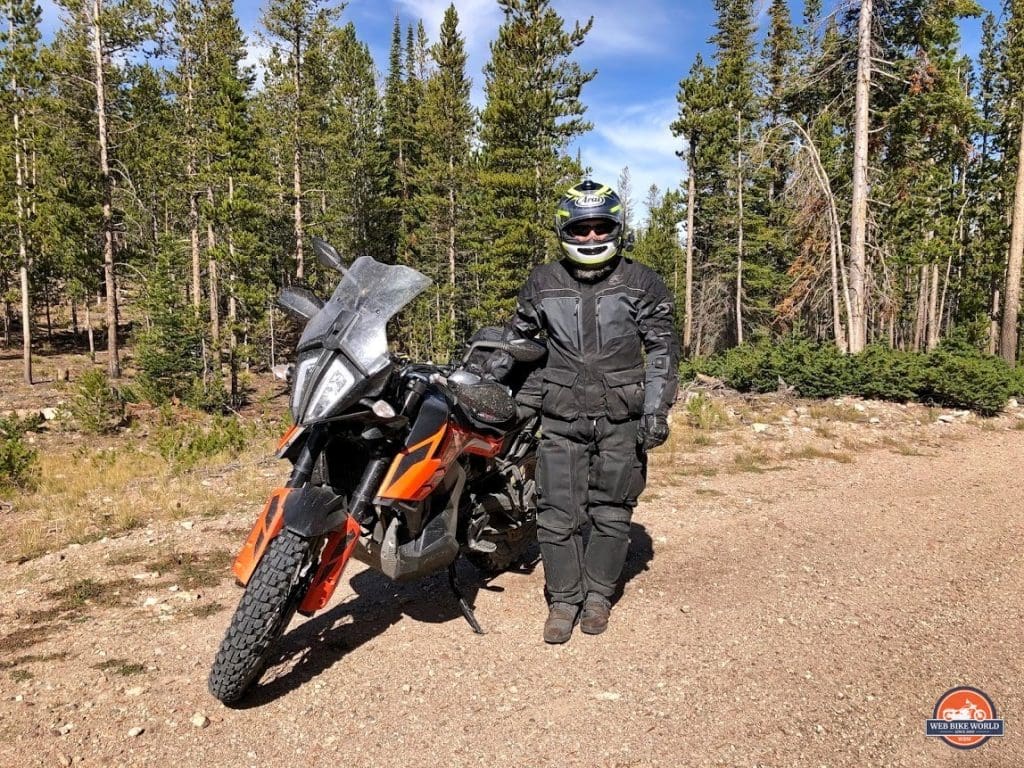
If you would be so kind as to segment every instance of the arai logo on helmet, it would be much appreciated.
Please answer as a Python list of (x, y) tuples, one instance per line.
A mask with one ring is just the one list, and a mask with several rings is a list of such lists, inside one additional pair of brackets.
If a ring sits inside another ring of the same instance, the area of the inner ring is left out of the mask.
[(587, 208), (598, 207), (602, 205), (606, 202), (606, 197), (602, 195), (585, 194), (575, 199), (575, 204), (577, 208)]

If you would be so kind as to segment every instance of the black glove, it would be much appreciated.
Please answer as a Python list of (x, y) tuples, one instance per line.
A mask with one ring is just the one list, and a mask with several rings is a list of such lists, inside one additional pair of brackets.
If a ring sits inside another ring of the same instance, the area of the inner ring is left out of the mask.
[(662, 445), (668, 438), (670, 431), (666, 415), (660, 414), (647, 414), (642, 417), (637, 434), (637, 442), (647, 451)]

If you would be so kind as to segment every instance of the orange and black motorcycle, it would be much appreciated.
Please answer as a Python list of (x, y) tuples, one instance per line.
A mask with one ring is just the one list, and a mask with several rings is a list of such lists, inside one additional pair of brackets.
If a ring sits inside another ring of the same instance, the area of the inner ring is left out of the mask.
[(502, 349), (520, 364), (536, 363), (546, 352), (544, 345), (529, 341), (478, 341), (471, 344), (461, 362), (449, 365), (409, 364), (389, 353), (386, 322), (431, 284), (429, 279), (407, 266), (384, 265), (364, 255), (346, 269), (334, 248), (314, 238), (314, 248), (321, 263), (344, 274), (327, 303), (303, 288), (284, 288), (278, 304), (307, 323), (297, 345), (297, 360), (290, 372), (293, 425), (279, 442), (278, 455), (294, 464), (286, 486), (274, 489), (232, 567), (245, 590), (211, 668), (208, 690), (225, 704), (239, 699), (262, 672), (271, 651), (296, 611), (309, 617), (328, 603), (352, 555), (396, 581), (414, 580), (447, 567), (451, 587), (474, 631), (482, 631), (455, 578), (455, 561), (461, 553), (486, 570), (501, 570), (520, 558), (535, 536), (534, 475), (539, 418), (527, 410), (522, 416), (508, 387), (482, 377), (473, 362), (487, 350)]

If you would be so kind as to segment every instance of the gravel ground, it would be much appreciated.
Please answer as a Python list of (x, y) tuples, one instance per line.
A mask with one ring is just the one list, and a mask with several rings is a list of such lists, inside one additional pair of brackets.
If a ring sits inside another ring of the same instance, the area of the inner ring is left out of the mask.
[[(240, 592), (228, 577), (229, 554), (240, 544), (254, 512), (159, 525), (0, 568), (0, 766), (256, 766), (288, 764), (374, 766), (907, 766), (1024, 766), (1024, 662), (1019, 647), (1023, 629), (1024, 435), (1010, 416), (985, 428), (976, 423), (888, 425), (881, 410), (875, 423), (831, 426), (844, 434), (874, 430), (878, 447), (852, 451), (852, 460), (813, 455), (753, 471), (735, 471), (719, 445), (655, 455), (648, 490), (635, 515), (625, 586), (604, 636), (575, 635), (565, 647), (546, 646), (539, 637), (545, 613), (540, 564), (482, 582), (468, 564), (459, 568), (487, 634), (475, 636), (461, 617), (442, 576), (400, 587), (355, 563), (326, 612), (292, 624), (273, 668), (241, 708), (225, 708), (206, 693), (206, 673)], [(1006, 723), (1006, 735), (969, 752), (923, 735), (938, 696), (957, 684), (986, 690)], [(808, 434), (796, 411), (769, 427), (739, 425), (744, 440), (775, 449)], [(886, 449), (881, 439), (896, 432), (927, 450)], [(680, 473), (678, 467), (703, 463), (709, 471)], [(189, 553), (155, 564), (165, 552)]]

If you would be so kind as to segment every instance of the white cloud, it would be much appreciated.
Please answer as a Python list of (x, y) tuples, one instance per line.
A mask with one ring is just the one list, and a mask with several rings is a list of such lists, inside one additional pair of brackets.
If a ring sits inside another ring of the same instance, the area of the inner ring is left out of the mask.
[(671, 54), (679, 44), (680, 26), (692, 14), (686, 7), (672, 0), (640, 0), (636, 2), (607, 4), (597, 8), (587, 0), (556, 0), (554, 6), (565, 21), (568, 29), (577, 19), (582, 23), (593, 15), (593, 26), (579, 52), (581, 59), (599, 64), (610, 56), (664, 57)]
[[(467, 75), (473, 82), (472, 101), (477, 106), (482, 108), (484, 99), (482, 70), (490, 55), (489, 47), (502, 21), (502, 14), (495, 0), (453, 0), (458, 16), (458, 29), (465, 42), (467, 57)], [(412, 20), (422, 20), (429, 40), (437, 41), (445, 13), (452, 0), (399, 0), (399, 5), (407, 11), (408, 17), (402, 21), (407, 25)]]
[[(468, 48), (485, 50), (500, 23), (501, 15), (498, 5), (492, 0), (455, 0), (454, 4), (458, 15), (460, 33), (466, 38)], [(429, 38), (436, 40), (447, 8), (451, 4), (451, 0), (399, 0), (399, 5), (406, 9), (412, 19), (422, 19)]]
[(683, 163), (675, 153), (684, 147), (683, 140), (672, 135), (670, 125), (676, 116), (677, 105), (673, 97), (648, 102), (628, 104), (596, 105), (586, 115), (595, 125), (594, 131), (578, 140), (584, 165), (591, 167), (593, 178), (614, 186), (623, 167), (628, 166), (630, 170), (634, 208), (637, 212), (637, 224), (646, 214), (644, 203), (649, 188), (654, 183), (663, 194), (667, 189), (680, 187), (684, 170)]

